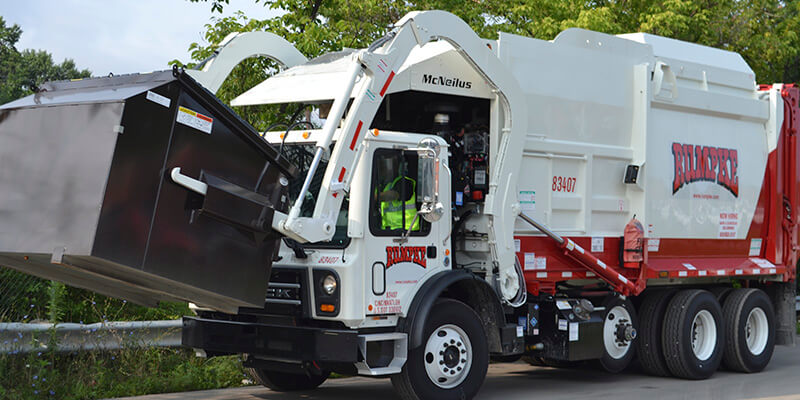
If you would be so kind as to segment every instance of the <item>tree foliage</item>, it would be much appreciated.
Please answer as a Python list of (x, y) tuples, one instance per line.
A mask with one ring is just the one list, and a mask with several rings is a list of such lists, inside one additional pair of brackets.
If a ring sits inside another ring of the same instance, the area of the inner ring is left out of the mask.
[(17, 24), (8, 27), (4, 19), (0, 16), (0, 105), (32, 93), (43, 83), (49, 81), (89, 77), (91, 73), (87, 70), (77, 70), (75, 63), (70, 58), (57, 65), (53, 60), (51, 54), (43, 50), (26, 50), (20, 51), (15, 47), (23, 31)]
[[(307, 56), (315, 56), (345, 47), (364, 47), (387, 32), (391, 24), (411, 10), (440, 9), (452, 12), (466, 21), (483, 37), (495, 38), (500, 31), (549, 40), (567, 28), (578, 27), (613, 34), (636, 32), (646, 32), (741, 53), (754, 71), (760, 82), (796, 82), (800, 77), (800, 2), (791, 0), (500, 0), (254, 0), (266, 7), (285, 12), (280, 16), (264, 20), (250, 20), (241, 14), (237, 17), (243, 28), (269, 30), (286, 38)], [(230, 21), (217, 19), (208, 25), (207, 46), (193, 45), (195, 49), (213, 49), (213, 31), (231, 27)], [(189, 0), (193, 2), (211, 2), (213, 11), (220, 11), (229, 4), (229, 0)]]

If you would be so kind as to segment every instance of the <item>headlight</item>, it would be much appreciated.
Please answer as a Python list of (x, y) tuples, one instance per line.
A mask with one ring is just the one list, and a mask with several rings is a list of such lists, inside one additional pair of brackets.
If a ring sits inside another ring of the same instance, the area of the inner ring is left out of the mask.
[(336, 278), (332, 275), (328, 275), (323, 279), (322, 284), (322, 288), (324, 293), (328, 295), (332, 295), (336, 290), (337, 288), (337, 283)]

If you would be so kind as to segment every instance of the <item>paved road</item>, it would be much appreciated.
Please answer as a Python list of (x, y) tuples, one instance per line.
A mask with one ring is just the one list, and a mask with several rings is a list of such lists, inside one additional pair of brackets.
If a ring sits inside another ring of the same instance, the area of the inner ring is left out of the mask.
[[(612, 375), (589, 369), (579, 369), (573, 370), (532, 367), (522, 363), (493, 365), (477, 399), (500, 399), (504, 400), (529, 399), (567, 400), (578, 399), (596, 400), (605, 399), (621, 400), (648, 399), (689, 399), (693, 400), (712, 399), (765, 399), (773, 400), (800, 399), (800, 346), (792, 348), (778, 346), (767, 370), (757, 374), (744, 374), (719, 371), (711, 379), (703, 381), (688, 381), (669, 378), (654, 378), (635, 371)], [(178, 399), (195, 400), (343, 400), (376, 399), (389, 400), (397, 398), (388, 379), (354, 378), (329, 380), (314, 392), (277, 393), (261, 387), (250, 387), (125, 398), (127, 400), (174, 400)]]

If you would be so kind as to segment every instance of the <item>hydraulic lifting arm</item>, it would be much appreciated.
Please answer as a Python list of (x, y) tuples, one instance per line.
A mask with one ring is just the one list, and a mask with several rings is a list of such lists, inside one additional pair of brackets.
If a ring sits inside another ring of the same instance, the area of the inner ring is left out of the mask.
[(604, 262), (597, 258), (569, 239), (566, 239), (553, 232), (545, 226), (523, 213), (519, 213), (519, 217), (543, 233), (555, 242), (564, 253), (578, 264), (597, 275), (601, 279), (606, 282), (617, 292), (628, 296), (633, 295), (637, 295), (644, 290), (646, 281), (643, 274), (643, 266), (640, 270), (640, 276), (634, 283), (621, 274), (608, 267)]
[(246, 32), (244, 33), (230, 33), (219, 45), (219, 49), (215, 51), (214, 55), (205, 61), (199, 70), (187, 70), (186, 72), (212, 93), (216, 93), (235, 66), (247, 58), (262, 56), (273, 59), (287, 68), (307, 62), (306, 57), (284, 38), (269, 32)]
[[(506, 299), (512, 299), (519, 291), (519, 278), (515, 269), (515, 250), (513, 236), (514, 221), (519, 212), (516, 183), (526, 134), (525, 100), (513, 75), (498, 58), (466, 23), (454, 15), (443, 11), (410, 12), (396, 24), (392, 33), (353, 56), (353, 63), (341, 94), (335, 99), (323, 129), (323, 137), (316, 145), (316, 152), (302, 188), (288, 215), (276, 215), (273, 227), (284, 234), (301, 242), (313, 242), (330, 240), (334, 234), (336, 218), (363, 149), (364, 138), (376, 112), (397, 71), (414, 48), (436, 40), (446, 40), (477, 71), (496, 92), (503, 123), (497, 139), (498, 148), (485, 205), (485, 214), (489, 216), (489, 242), (502, 295)], [(320, 161), (330, 145), (351, 96), (354, 100), (342, 127), (342, 135), (336, 144), (327, 166), (312, 217), (300, 217), (300, 210)], [(351, 228), (349, 236), (358, 237), (364, 232)], [(364, 77), (356, 84), (358, 76)]]

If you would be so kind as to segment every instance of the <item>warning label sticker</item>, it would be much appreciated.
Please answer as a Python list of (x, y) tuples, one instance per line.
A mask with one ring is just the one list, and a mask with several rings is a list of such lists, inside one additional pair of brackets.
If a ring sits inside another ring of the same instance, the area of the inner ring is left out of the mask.
[(530, 212), (535, 211), (536, 207), (535, 195), (535, 191), (520, 191), (518, 195), (518, 200), (520, 204), (520, 210), (523, 212)]
[(592, 237), (591, 240), (591, 252), (597, 252), (601, 253), (604, 252), (604, 238), (602, 237)]
[(759, 256), (761, 252), (762, 243), (762, 239), (758, 238), (753, 238), (750, 243), (749, 256)]
[(719, 216), (719, 238), (736, 238), (738, 229), (738, 213), (734, 212), (721, 212)]
[(213, 119), (209, 117), (189, 109), (181, 106), (178, 111), (177, 116), (177, 122), (191, 127), (208, 134), (211, 134), (213, 123)]

